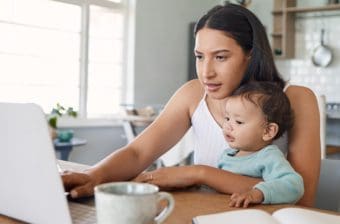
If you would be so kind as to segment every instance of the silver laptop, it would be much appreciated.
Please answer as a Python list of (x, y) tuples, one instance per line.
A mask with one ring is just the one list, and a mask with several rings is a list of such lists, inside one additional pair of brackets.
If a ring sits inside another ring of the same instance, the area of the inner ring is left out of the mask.
[(95, 223), (95, 213), (93, 207), (77, 204), (71, 204), (77, 210), (77, 214), (71, 215), (60, 176), (57, 168), (55, 154), (52, 141), (49, 135), (46, 118), (41, 108), (34, 104), (0, 103), (0, 200), (0, 214), (15, 218), (29, 223), (46, 224)]

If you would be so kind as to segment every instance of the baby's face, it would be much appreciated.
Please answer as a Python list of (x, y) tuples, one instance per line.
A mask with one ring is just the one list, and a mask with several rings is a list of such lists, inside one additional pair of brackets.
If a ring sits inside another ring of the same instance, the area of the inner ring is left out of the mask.
[(224, 135), (230, 146), (235, 149), (247, 151), (256, 151), (260, 149), (266, 145), (263, 139), (264, 134), (266, 129), (266, 121), (263, 113), (259, 107), (246, 99), (236, 96), (238, 97), (232, 97), (227, 100), (226, 107), (225, 122), (224, 120), (223, 131)]

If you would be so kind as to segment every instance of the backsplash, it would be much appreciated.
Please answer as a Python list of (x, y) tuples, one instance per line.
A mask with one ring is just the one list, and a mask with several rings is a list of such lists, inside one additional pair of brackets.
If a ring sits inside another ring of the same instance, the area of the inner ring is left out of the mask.
[[(276, 60), (277, 67), (284, 78), (294, 84), (306, 86), (310, 88), (320, 95), (326, 95), (326, 102), (336, 102), (340, 103), (340, 51), (340, 43), (339, 39), (340, 33), (340, 11), (333, 11), (329, 12), (321, 12), (297, 14), (295, 24), (296, 28), (295, 43), (295, 58), (288, 60)], [(321, 29), (325, 29), (324, 44), (331, 48), (333, 55), (332, 63), (327, 68), (315, 67), (312, 62), (311, 59), (313, 51), (320, 43)]]

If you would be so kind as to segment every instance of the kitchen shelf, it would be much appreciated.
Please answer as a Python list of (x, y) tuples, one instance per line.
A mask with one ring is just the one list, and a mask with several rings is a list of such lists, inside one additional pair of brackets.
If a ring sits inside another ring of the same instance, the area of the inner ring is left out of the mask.
[(316, 7), (287, 7), (286, 10), (289, 13), (303, 13), (312, 12), (329, 11), (340, 10), (340, 4), (330, 4), (328, 5)]
[(274, 0), (274, 8), (272, 12), (273, 16), (273, 33), (271, 34), (272, 38), (272, 46), (273, 52), (276, 58), (282, 58), (282, 59), (294, 57), (294, 53), (295, 31), (294, 27), (295, 19), (293, 14), (288, 14), (286, 8), (292, 8), (296, 6), (296, 0)]
[(296, 7), (297, 0), (274, 0), (274, 7), (272, 12), (273, 18), (273, 33), (271, 34), (272, 38), (272, 44), (273, 52), (276, 58), (280, 58), (285, 59), (294, 58), (295, 52), (295, 14), (298, 13), (319, 12), (326, 11), (333, 11), (340, 10), (340, 4), (330, 4), (322, 6), (316, 7)]
[(281, 10), (276, 10), (272, 11), (272, 14), (282, 14), (284, 12)]
[(280, 33), (272, 33), (272, 36), (279, 37), (280, 37), (284, 34)]

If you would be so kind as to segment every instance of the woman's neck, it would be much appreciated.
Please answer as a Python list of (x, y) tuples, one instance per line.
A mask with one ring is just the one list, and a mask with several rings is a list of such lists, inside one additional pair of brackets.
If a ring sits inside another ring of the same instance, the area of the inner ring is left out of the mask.
[(226, 99), (214, 99), (210, 97), (207, 95), (205, 100), (208, 108), (211, 114), (217, 123), (222, 127), (222, 126), (224, 119), (225, 111)]

